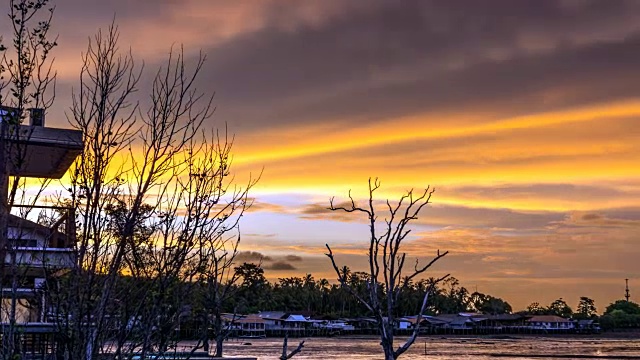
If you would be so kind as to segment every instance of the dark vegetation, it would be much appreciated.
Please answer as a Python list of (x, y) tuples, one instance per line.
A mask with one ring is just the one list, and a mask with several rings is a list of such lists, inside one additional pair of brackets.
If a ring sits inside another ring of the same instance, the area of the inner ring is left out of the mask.
[[(271, 283), (264, 277), (264, 271), (258, 264), (245, 263), (235, 268), (241, 277), (236, 296), (226, 305), (225, 310), (230, 312), (235, 309), (243, 313), (254, 313), (260, 311), (272, 311), (303, 312), (330, 319), (371, 316), (370, 311), (338, 283), (331, 283), (326, 279), (316, 279), (310, 273), (303, 277), (292, 277), (280, 278), (277, 282)], [(404, 284), (403, 291), (394, 309), (395, 316), (416, 315), (419, 310), (426, 290), (433, 286), (433, 290), (425, 310), (425, 314), (437, 314), (476, 311), (491, 314), (500, 314), (509, 313), (513, 310), (507, 302), (499, 298), (477, 292), (471, 293), (452, 276), (434, 286), (433, 279), (421, 279)], [(367, 296), (368, 274), (363, 272), (353, 272), (345, 265), (340, 270), (347, 280), (350, 287), (362, 296)]]

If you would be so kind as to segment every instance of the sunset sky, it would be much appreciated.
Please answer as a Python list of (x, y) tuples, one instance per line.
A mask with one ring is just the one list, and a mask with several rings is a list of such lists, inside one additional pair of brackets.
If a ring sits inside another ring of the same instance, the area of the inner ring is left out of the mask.
[(242, 222), (242, 250), (261, 253), (268, 278), (308, 274), (333, 279), (328, 259), (323, 255), (325, 242), (333, 246), (339, 263), (364, 271), (368, 229), (362, 217), (327, 212), (331, 195), (342, 202), (350, 189), (362, 197), (369, 177), (381, 178), (380, 199), (397, 199), (404, 190), (436, 187), (432, 205), (423, 212), (404, 248), (410, 256), (425, 259), (440, 249), (451, 253), (433, 268), (430, 277), (450, 273), (467, 288), (502, 297), (519, 310), (534, 300), (546, 305), (561, 296), (574, 308), (580, 295), (594, 298), (599, 311), (624, 295), (624, 279), (629, 277), (633, 301), (640, 299), (640, 2), (631, 0), (431, 1), (325, 0), (321, 1), (57, 0), (52, 32), (60, 34), (55, 52), (58, 81), (56, 104), (47, 117), (50, 126), (66, 126), (64, 112), (69, 110), (71, 86), (77, 86), (80, 60), (88, 38), (100, 27), (107, 27), (114, 16), (121, 29), (121, 48), (129, 48), (145, 67), (143, 82), (166, 57), (171, 46), (183, 44), (190, 58), (201, 50), (208, 56), (198, 87), (215, 95), (217, 110), (209, 125), (228, 128), (236, 135), (234, 168), (239, 178), (265, 170), (254, 192), (255, 205)]

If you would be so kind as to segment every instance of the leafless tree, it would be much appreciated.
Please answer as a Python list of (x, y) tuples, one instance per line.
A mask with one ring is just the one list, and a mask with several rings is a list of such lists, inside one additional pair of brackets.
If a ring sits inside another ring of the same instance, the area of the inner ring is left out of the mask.
[[(136, 66), (130, 52), (122, 52), (118, 47), (118, 29), (114, 24), (105, 32), (100, 32), (92, 39), (84, 56), (79, 89), (75, 91), (69, 121), (73, 127), (83, 131), (85, 150), (71, 170), (71, 182), (61, 199), (78, 209), (78, 266), (50, 291), (64, 348), (61, 353), (69, 359), (90, 359), (107, 350), (118, 358), (129, 358), (135, 350), (143, 357), (152, 352), (166, 352), (176, 344), (175, 330), (187, 306), (185, 294), (204, 275), (221, 280), (228, 271), (227, 259), (235, 254), (238, 242), (229, 240), (238, 231), (238, 222), (249, 203), (248, 192), (256, 180), (250, 178), (244, 186), (237, 186), (230, 171), (232, 139), (213, 131), (206, 131), (204, 122), (213, 115), (212, 97), (199, 92), (194, 85), (206, 58), (201, 55), (190, 68), (181, 50), (172, 50), (164, 66), (156, 72), (151, 87), (148, 106), (142, 105), (132, 99), (138, 89), (141, 69)], [(221, 273), (207, 273), (222, 269)]]
[(288, 352), (288, 334), (286, 333), (283, 341), (282, 354), (279, 359), (281, 360), (285, 360), (293, 358), (293, 357), (301, 352), (304, 346), (305, 341), (301, 341), (296, 348), (289, 353)]
[(138, 104), (130, 98), (136, 92), (140, 74), (130, 53), (122, 54), (117, 47), (118, 33), (116, 26), (111, 26), (106, 33), (100, 31), (91, 39), (80, 70), (80, 87), (73, 92), (73, 105), (68, 119), (72, 127), (83, 132), (84, 150), (71, 169), (70, 184), (63, 184), (67, 190), (67, 194), (61, 194), (61, 202), (77, 210), (77, 266), (57, 284), (50, 284), (48, 293), (51, 297), (51, 303), (56, 312), (54, 319), (58, 327), (61, 347), (60, 352), (73, 359), (90, 359), (103, 339), (104, 316), (108, 302), (113, 299), (111, 293), (115, 280), (122, 267), (116, 263), (116, 256), (126, 248), (126, 243), (114, 236), (107, 213), (122, 203), (120, 199), (124, 194), (126, 169), (122, 166), (123, 156), (129, 149), (139, 128), (134, 121)]
[[(37, 108), (44, 113), (52, 104), (54, 99), (56, 74), (52, 70), (53, 61), (50, 57), (50, 52), (56, 45), (56, 40), (51, 38), (49, 32), (54, 9), (48, 6), (48, 0), (10, 0), (8, 16), (10, 20), (10, 45), (5, 47), (0, 36), (0, 106), (4, 106), (0, 128), (0, 200), (0, 233), (0, 260), (0, 279), (9, 282), (10, 288), (8, 309), (2, 306), (8, 321), (8, 326), (3, 326), (2, 348), (0, 352), (4, 358), (10, 358), (19, 353), (16, 347), (16, 309), (18, 304), (17, 287), (25, 272), (18, 265), (16, 261), (15, 241), (7, 241), (8, 217), (17, 195), (24, 194), (25, 181), (21, 174), (26, 148), (19, 140), (28, 139), (31, 135), (29, 130), (20, 128), (29, 108)], [(7, 169), (12, 169), (13, 177), (9, 179)]]
[(394, 343), (395, 308), (403, 289), (404, 284), (423, 274), (437, 261), (449, 253), (437, 251), (436, 256), (427, 263), (422, 265), (416, 260), (414, 267), (407, 272), (403, 273), (407, 254), (401, 251), (402, 244), (411, 231), (408, 227), (411, 221), (416, 220), (421, 210), (429, 203), (434, 190), (429, 188), (420, 193), (415, 195), (412, 189), (404, 194), (396, 204), (392, 205), (390, 201), (386, 201), (387, 217), (382, 225), (377, 223), (378, 215), (374, 198), (374, 193), (381, 186), (377, 177), (375, 180), (369, 179), (369, 197), (368, 206), (360, 207), (349, 192), (350, 204), (345, 206), (335, 206), (333, 197), (330, 202), (330, 211), (344, 211), (350, 213), (364, 213), (367, 217), (369, 224), (369, 234), (367, 296), (363, 297), (351, 288), (347, 278), (337, 265), (334, 254), (328, 244), (326, 245), (328, 252), (327, 254), (338, 277), (338, 281), (373, 314), (381, 337), (381, 345), (387, 360), (394, 360), (407, 351), (414, 342), (419, 332), (419, 326), (428, 301), (429, 296), (435, 285), (450, 275), (446, 275), (435, 279), (431, 284), (431, 288), (426, 291), (416, 319), (416, 326), (408, 340), (396, 349)]
[(202, 340), (205, 351), (209, 351), (208, 330), (211, 325), (216, 346), (214, 356), (223, 357), (223, 342), (230, 334), (235, 317), (235, 312), (230, 322), (225, 322), (222, 316), (223, 309), (236, 292), (239, 276), (234, 270), (234, 262), (240, 241), (239, 224), (240, 219), (251, 202), (247, 192), (254, 186), (258, 179), (250, 179), (245, 187), (231, 186), (229, 169), (231, 165), (230, 150), (234, 140), (217, 136), (218, 140), (213, 148), (207, 148), (204, 152), (204, 162), (196, 165), (192, 170), (192, 175), (198, 179), (196, 186), (188, 192), (197, 198), (202, 193), (208, 194), (203, 216), (216, 220), (206, 223), (199, 238), (198, 257), (199, 268), (198, 281), (202, 291), (203, 327)]

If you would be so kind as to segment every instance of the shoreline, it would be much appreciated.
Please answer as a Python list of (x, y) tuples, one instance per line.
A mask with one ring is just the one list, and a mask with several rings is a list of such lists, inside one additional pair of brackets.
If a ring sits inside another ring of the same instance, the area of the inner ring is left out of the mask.
[[(432, 340), (455, 339), (475, 339), (498, 340), (538, 339), (570, 339), (574, 340), (578, 339), (591, 340), (604, 340), (608, 339), (613, 340), (627, 340), (640, 339), (640, 331), (635, 332), (605, 332), (597, 334), (555, 334), (551, 335), (545, 334), (449, 334), (419, 335), (415, 340)], [(319, 337), (322, 338), (351, 339), (379, 339), (379, 335), (340, 335), (331, 337)], [(405, 338), (405, 335), (400, 335), (396, 338)], [(271, 338), (280, 338), (278, 337), (268, 337)], [(314, 337), (307, 337), (310, 339)]]

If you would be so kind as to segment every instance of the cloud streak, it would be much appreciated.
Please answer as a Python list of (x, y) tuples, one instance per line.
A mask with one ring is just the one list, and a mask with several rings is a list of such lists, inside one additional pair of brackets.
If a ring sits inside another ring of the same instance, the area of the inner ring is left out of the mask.
[[(198, 85), (209, 94), (216, 92), (217, 115), (206, 125), (215, 126), (226, 122), (237, 135), (233, 167), (239, 175), (265, 170), (254, 194), (254, 205), (244, 216), (241, 261), (262, 261), (270, 276), (308, 272), (328, 275), (323, 243), (331, 243), (338, 254), (355, 267), (363, 265), (363, 244), (368, 243), (364, 219), (327, 209), (330, 196), (341, 202), (350, 188), (358, 200), (369, 176), (382, 178), (381, 198), (397, 199), (406, 189), (436, 186), (434, 203), (425, 210), (405, 248), (413, 256), (427, 258), (439, 247), (453, 252), (438, 268), (486, 288), (519, 305), (544, 287), (546, 296), (582, 296), (587, 288), (600, 301), (612, 300), (617, 278), (640, 276), (635, 269), (640, 202), (639, 146), (640, 86), (640, 3), (633, 1), (528, 0), (428, 1), (337, 1), (307, 2), (274, 0), (235, 2), (200, 0), (124, 1), (58, 0), (53, 31), (60, 34), (56, 65), (59, 75), (57, 104), (50, 112), (51, 123), (63, 124), (72, 84), (77, 83), (80, 55), (98, 25), (107, 26), (115, 16), (121, 30), (121, 49), (131, 48), (139, 63), (153, 70), (164, 61), (170, 48), (184, 44), (189, 59), (201, 50), (209, 55)], [(145, 101), (146, 82), (151, 71), (144, 72), (140, 101)], [(2, 22), (0, 32), (6, 33), (8, 23)]]

